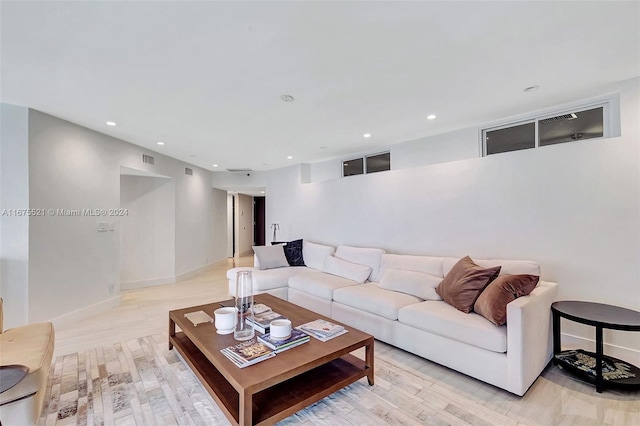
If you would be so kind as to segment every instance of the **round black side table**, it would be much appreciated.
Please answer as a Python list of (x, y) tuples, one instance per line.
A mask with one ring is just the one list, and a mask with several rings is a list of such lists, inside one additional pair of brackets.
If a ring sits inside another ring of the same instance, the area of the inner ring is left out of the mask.
[[(606, 380), (607, 386), (616, 386), (640, 388), (640, 369), (632, 364), (603, 355), (603, 329), (608, 329), (628, 331), (640, 331), (640, 312), (620, 307), (599, 303), (579, 301), (560, 301), (552, 304), (551, 308), (553, 316), (553, 340), (554, 364), (560, 364), (568, 370), (592, 382), (595, 381), (596, 391), (601, 393), (605, 384), (603, 377), (603, 360), (609, 363), (623, 365), (634, 377)], [(583, 369), (576, 368), (574, 364), (567, 363), (562, 356), (560, 334), (560, 317), (579, 323), (594, 326), (596, 330), (596, 354), (580, 350), (582, 354), (595, 357), (595, 375)]]

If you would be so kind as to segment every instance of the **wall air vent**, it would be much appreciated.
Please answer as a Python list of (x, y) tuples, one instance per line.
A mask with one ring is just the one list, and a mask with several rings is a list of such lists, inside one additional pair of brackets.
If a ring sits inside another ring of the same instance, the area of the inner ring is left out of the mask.
[(550, 118), (539, 120), (540, 123), (545, 124), (557, 121), (573, 120), (577, 118), (577, 116), (574, 112), (570, 114), (566, 114)]
[(147, 164), (154, 165), (154, 157), (149, 155), (143, 154), (142, 157), (142, 161)]
[(190, 168), (185, 168), (185, 174), (188, 175), (193, 175), (193, 170)]
[(249, 172), (253, 170), (249, 168), (241, 168), (229, 169), (228, 167), (227, 171), (232, 172)]

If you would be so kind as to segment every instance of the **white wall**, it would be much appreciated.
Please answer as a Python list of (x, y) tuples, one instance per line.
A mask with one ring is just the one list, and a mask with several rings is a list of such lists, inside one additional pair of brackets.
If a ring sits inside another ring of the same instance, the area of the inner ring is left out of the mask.
[(233, 188), (263, 188), (266, 184), (266, 180), (267, 172), (258, 171), (242, 172), (229, 172), (223, 171), (221, 172), (212, 172), (212, 181), (217, 188), (233, 191)]
[[(31, 218), (29, 226), (30, 257), (29, 262), (30, 279), (29, 284), (29, 322), (47, 320), (114, 297), (109, 292), (109, 286), (119, 284), (119, 218), (106, 217), (49, 215)], [(30, 193), (31, 205), (47, 209), (111, 209), (119, 207), (119, 191), (120, 171), (115, 150), (105, 142), (105, 136), (30, 109), (29, 141)], [(114, 223), (114, 231), (97, 233), (98, 222)]]
[(226, 191), (215, 189), (211, 189), (210, 203), (211, 221), (212, 226), (210, 234), (208, 252), (208, 263), (224, 260), (228, 257), (228, 253), (227, 234), (229, 229), (227, 215), (227, 206), (228, 200)]
[(392, 169), (397, 169), (427, 165), (467, 159), (476, 158), (481, 154), (478, 139), (478, 128), (472, 128), (462, 129), (443, 134), (397, 144), (391, 147)]
[(127, 215), (121, 218), (120, 239), (120, 279), (121, 289), (127, 289), (150, 285), (170, 283), (175, 282), (175, 185), (173, 179), (124, 175), (120, 176), (120, 208), (126, 209)]
[[(186, 175), (184, 171), (185, 163), (179, 166), (180, 170), (176, 170), (170, 175), (174, 177), (176, 184), (176, 276), (180, 276), (199, 269), (205, 265), (222, 260), (222, 258), (210, 258), (211, 250), (209, 246), (211, 238), (217, 238), (212, 234), (214, 216), (210, 210), (211, 184), (211, 173), (203, 169), (189, 166), (193, 171), (193, 175)], [(216, 243), (226, 246), (225, 232)]]
[[(477, 158), (480, 154), (480, 147), (478, 141), (478, 128), (468, 128), (433, 136), (395, 144), (387, 148), (381, 147), (378, 152), (389, 150), (391, 154), (391, 169), (395, 170), (473, 158)], [(342, 163), (339, 158), (320, 162), (303, 164), (301, 172), (301, 182), (306, 183), (315, 183), (338, 179), (342, 178)], [(371, 154), (371, 153), (354, 154), (351, 158)]]
[(12, 209), (29, 209), (28, 123), (28, 108), (5, 104), (0, 104), (0, 213), (0, 273), (0, 295), (4, 300), (4, 329), (26, 324), (28, 320), (29, 244), (29, 217), (25, 215), (17, 216), (18, 212)]
[[(175, 274), (179, 275), (224, 259), (215, 257), (226, 248), (226, 232), (211, 235), (216, 228), (213, 222), (217, 216), (211, 210), (211, 173), (202, 169), (42, 113), (30, 109), (29, 120), (29, 172), (30, 205), (44, 208), (83, 209), (111, 209), (120, 207), (120, 166), (172, 177), (175, 185), (176, 202), (175, 211)], [(36, 321), (54, 318), (85, 308), (110, 301), (109, 285), (119, 283), (119, 245), (120, 219), (116, 217), (56, 217), (31, 218), (29, 233), (30, 248), (29, 259), (29, 321)], [(114, 224), (114, 232), (97, 233), (97, 223), (104, 221)], [(155, 166), (142, 163), (142, 153), (155, 156)], [(193, 168), (193, 176), (185, 175), (185, 167)]]
[[(305, 238), (316, 242), (383, 248), (390, 252), (399, 253), (535, 260), (542, 265), (543, 279), (560, 283), (560, 299), (592, 300), (640, 310), (640, 106), (640, 78), (621, 83), (621, 108), (622, 136), (603, 140), (589, 140), (479, 158), (473, 158), (308, 184), (300, 184), (300, 165), (271, 172), (268, 178), (267, 223), (279, 222), (282, 239)], [(451, 160), (442, 151), (444, 143), (453, 143), (453, 151), (463, 156), (469, 150), (477, 150), (478, 138), (476, 129), (433, 138), (435, 157)], [(634, 333), (606, 331), (606, 342), (640, 351), (640, 342)], [(593, 339), (593, 329), (573, 324), (563, 324), (563, 332)], [(428, 163), (431, 138), (427, 138), (421, 148)]]

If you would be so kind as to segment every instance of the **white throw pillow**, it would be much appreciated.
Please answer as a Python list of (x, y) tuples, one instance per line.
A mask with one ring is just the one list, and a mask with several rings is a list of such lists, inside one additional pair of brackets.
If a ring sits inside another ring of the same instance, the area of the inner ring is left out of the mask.
[(289, 266), (285, 256), (283, 246), (281, 245), (274, 245), (272, 246), (254, 246), (253, 249), (258, 261), (257, 263), (260, 270), (263, 270)]
[(319, 244), (310, 242), (306, 240), (303, 240), (303, 255), (304, 261), (306, 266), (312, 268), (319, 270), (322, 270), (324, 265), (325, 257), (333, 255), (335, 251), (334, 247)]
[(362, 284), (367, 280), (372, 271), (372, 268), (368, 266), (354, 263), (338, 258), (331, 256), (327, 256), (324, 261), (323, 272), (342, 277)]
[(435, 289), (443, 278), (419, 272), (395, 269), (385, 269), (379, 287), (384, 289), (396, 291), (412, 295), (425, 300), (443, 300), (436, 292)]
[(384, 250), (376, 248), (368, 248), (345, 246), (338, 246), (335, 253), (335, 257), (343, 259), (353, 263), (365, 265), (372, 268), (372, 272), (370, 276), (370, 281), (379, 281), (380, 277), (379, 271), (381, 262), (381, 258), (384, 253)]

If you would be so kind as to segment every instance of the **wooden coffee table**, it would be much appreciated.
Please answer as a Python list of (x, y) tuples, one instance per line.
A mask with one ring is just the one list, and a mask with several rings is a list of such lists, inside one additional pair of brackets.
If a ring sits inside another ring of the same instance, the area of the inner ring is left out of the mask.
[[(169, 312), (169, 349), (176, 348), (217, 403), (232, 424), (247, 425), (261, 425), (272, 424), (291, 415), (307, 406), (366, 376), (370, 385), (374, 384), (374, 337), (345, 325), (349, 332), (326, 342), (311, 338), (310, 342), (280, 353), (274, 357), (241, 370), (221, 353), (220, 349), (239, 343), (231, 335), (218, 335), (213, 324), (201, 324), (196, 327), (184, 317), (185, 313), (202, 310), (213, 318), (213, 311), (220, 306), (217, 302)], [(319, 318), (338, 322), (268, 294), (255, 295), (255, 303), (263, 303), (290, 319), (294, 327)], [(349, 353), (365, 347), (365, 361)], [(176, 332), (176, 325), (180, 328), (181, 332)]]

